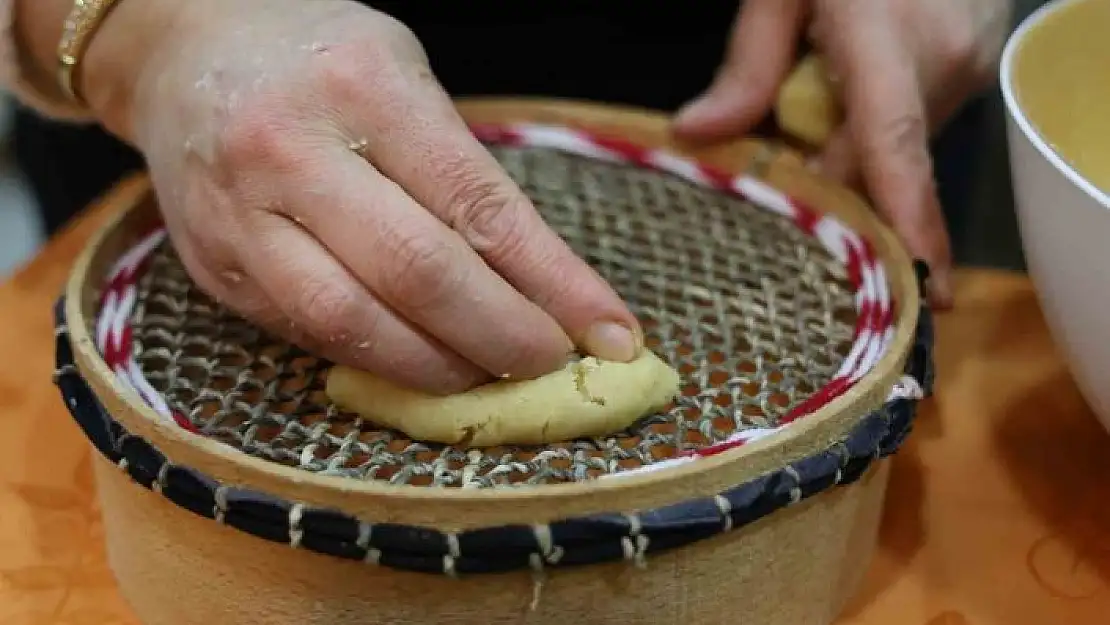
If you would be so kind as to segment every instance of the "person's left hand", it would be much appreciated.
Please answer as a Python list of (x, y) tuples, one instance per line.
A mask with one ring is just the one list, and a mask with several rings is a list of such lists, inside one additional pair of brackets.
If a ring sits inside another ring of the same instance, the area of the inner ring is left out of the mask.
[(800, 36), (807, 36), (825, 59), (829, 76), (842, 100), (846, 121), (828, 140), (817, 162), (824, 174), (849, 183), (860, 182), (913, 254), (931, 266), (930, 297), (935, 306), (951, 306), (951, 256), (949, 239), (935, 189), (928, 141), (930, 134), (948, 119), (967, 99), (989, 85), (1010, 25), (1011, 0), (745, 0), (734, 28), (727, 56), (708, 91), (678, 112), (673, 130), (680, 139), (705, 141), (732, 138), (746, 133), (767, 114), (795, 61)]

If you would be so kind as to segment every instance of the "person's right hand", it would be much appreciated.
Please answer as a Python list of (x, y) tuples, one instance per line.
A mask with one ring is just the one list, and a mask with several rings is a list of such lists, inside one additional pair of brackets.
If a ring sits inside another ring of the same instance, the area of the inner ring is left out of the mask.
[[(119, 5), (90, 49), (82, 88), (110, 130), (137, 146), (146, 158), (172, 240), (191, 275), (204, 290), (245, 317), (317, 354), (435, 394), (457, 392), (496, 377), (529, 378), (561, 368), (575, 347), (606, 360), (630, 361), (640, 349), (640, 327), (616, 293), (543, 222), (532, 204), (470, 132), (432, 73), (420, 44), (407, 28), (384, 14), (347, 0), (191, 0), (130, 0)], [(142, 53), (123, 58), (125, 47), (108, 38), (126, 38), (141, 12), (168, 2), (176, 6), (172, 29)]]

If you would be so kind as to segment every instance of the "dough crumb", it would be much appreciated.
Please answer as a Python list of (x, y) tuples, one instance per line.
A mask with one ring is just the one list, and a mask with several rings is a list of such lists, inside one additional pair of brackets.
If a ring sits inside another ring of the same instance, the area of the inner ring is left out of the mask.
[(574, 382), (577, 390), (586, 401), (601, 406), (607, 405), (604, 397), (595, 396), (590, 393), (587, 382), (587, 377), (590, 372), (597, 369), (601, 361), (599, 360), (584, 359), (571, 364), (574, 374)]

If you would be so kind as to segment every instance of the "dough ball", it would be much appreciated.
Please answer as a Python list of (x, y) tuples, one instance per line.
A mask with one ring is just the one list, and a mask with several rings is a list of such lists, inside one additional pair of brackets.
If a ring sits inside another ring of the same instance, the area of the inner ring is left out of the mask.
[(379, 425), (398, 430), (418, 441), (486, 447), (504, 445), (536, 445), (587, 437), (605, 436), (623, 430), (640, 418), (667, 405), (679, 392), (680, 380), (677, 372), (648, 349), (640, 357), (629, 363), (600, 361), (592, 357), (569, 363), (561, 370), (530, 380), (499, 380), (452, 396), (436, 396), (401, 387), (369, 373), (343, 366), (336, 366), (327, 374), (326, 393), (335, 404)]
[(783, 83), (777, 98), (775, 109), (776, 121), (783, 132), (818, 148), (824, 146), (833, 131), (843, 120), (843, 111), (828, 78), (823, 58), (811, 53), (801, 61)]

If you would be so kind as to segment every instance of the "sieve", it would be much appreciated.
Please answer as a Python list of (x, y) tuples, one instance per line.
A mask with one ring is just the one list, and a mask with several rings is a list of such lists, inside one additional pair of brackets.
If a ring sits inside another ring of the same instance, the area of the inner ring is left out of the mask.
[[(539, 446), (471, 449), (413, 441), (333, 406), (322, 391), (330, 363), (261, 331), (203, 293), (184, 271), (144, 185), (80, 261), (58, 311), (58, 384), (76, 420), (114, 470), (180, 513), (256, 540), (398, 574), (431, 573), (450, 578), (552, 570), (624, 562), (650, 570), (652, 560), (768, 522), (818, 495), (858, 487), (878, 461), (895, 452), (910, 429), (916, 404), (932, 388), (930, 320), (920, 298), (925, 266), (911, 263), (889, 232), (848, 193), (803, 173), (769, 143), (746, 142), (731, 153), (690, 154), (638, 128), (656, 120), (645, 113), (585, 105), (493, 101), (462, 105), (473, 131), (533, 202), (547, 223), (619, 292), (644, 326), (646, 345), (678, 369), (684, 384), (673, 404), (610, 436)], [(723, 165), (746, 159), (746, 169)]]

